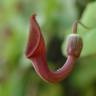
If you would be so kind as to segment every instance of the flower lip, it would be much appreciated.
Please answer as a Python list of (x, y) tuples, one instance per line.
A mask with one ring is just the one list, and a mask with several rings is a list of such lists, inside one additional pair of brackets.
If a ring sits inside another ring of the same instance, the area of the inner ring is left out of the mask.
[(27, 44), (26, 57), (29, 58), (33, 56), (35, 52), (39, 45), (40, 41), (40, 34), (41, 36), (40, 32), (40, 28), (38, 24), (39, 23), (37, 23), (35, 18), (36, 14), (33, 14), (30, 19), (30, 28), (29, 39)]

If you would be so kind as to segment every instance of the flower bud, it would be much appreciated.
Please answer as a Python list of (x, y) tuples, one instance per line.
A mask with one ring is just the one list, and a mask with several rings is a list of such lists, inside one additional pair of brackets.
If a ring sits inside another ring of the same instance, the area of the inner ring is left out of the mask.
[(83, 43), (81, 37), (77, 34), (70, 34), (67, 39), (67, 54), (72, 56), (79, 57), (82, 49)]

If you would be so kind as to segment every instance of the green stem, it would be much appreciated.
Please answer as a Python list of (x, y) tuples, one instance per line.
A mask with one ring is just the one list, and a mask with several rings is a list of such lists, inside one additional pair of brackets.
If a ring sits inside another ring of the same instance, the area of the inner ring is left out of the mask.
[(72, 32), (76, 34), (77, 32), (78, 23), (83, 27), (88, 30), (92, 29), (88, 27), (82, 23), (78, 20), (76, 20), (73, 24), (72, 28)]

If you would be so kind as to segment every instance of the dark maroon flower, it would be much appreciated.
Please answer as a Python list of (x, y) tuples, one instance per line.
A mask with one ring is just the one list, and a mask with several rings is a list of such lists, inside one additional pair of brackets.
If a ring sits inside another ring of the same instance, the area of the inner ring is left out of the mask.
[[(32, 15), (30, 21), (30, 31), (28, 43), (27, 45), (26, 56), (28, 59), (32, 60), (32, 64), (35, 70), (40, 77), (45, 80), (49, 82), (54, 83), (58, 82), (64, 79), (69, 75), (73, 68), (76, 61), (80, 55), (82, 47), (82, 39), (75, 33), (77, 32), (72, 33), (70, 37), (69, 35), (68, 43), (68, 47), (67, 50), (68, 56), (66, 61), (64, 65), (59, 69), (55, 72), (51, 71), (48, 67), (46, 57), (46, 51), (45, 46), (44, 39), (41, 32), (40, 28), (35, 18), (35, 15)], [(77, 27), (76, 25), (74, 28)]]

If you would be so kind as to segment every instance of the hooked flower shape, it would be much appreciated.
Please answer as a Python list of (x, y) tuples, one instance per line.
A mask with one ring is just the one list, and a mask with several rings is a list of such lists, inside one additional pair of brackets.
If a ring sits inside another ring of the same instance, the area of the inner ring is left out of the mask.
[[(32, 62), (32, 64), (35, 70), (40, 77), (44, 80), (51, 83), (55, 83), (60, 81), (64, 79), (69, 75), (73, 68), (76, 61), (80, 55), (82, 48), (82, 39), (79, 37), (80, 36), (75, 33), (77, 32), (73, 32), (69, 37), (68, 42), (68, 46), (67, 51), (68, 55), (67, 59), (65, 63), (61, 68), (54, 72), (49, 69), (47, 64), (46, 55), (46, 50), (43, 36), (42, 35), (40, 28), (36, 20), (35, 15), (35, 14), (31, 16), (30, 21), (30, 31), (28, 41), (26, 53), (25, 53), (27, 58), (31, 60)], [(77, 27), (75, 23), (74, 30), (77, 31), (76, 29)]]

